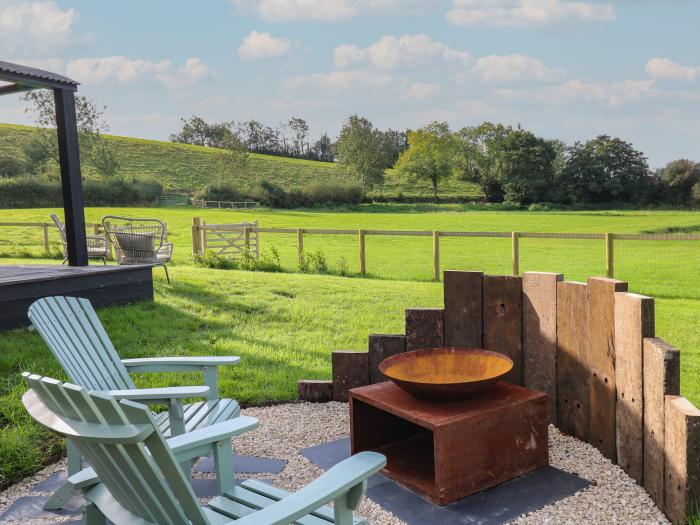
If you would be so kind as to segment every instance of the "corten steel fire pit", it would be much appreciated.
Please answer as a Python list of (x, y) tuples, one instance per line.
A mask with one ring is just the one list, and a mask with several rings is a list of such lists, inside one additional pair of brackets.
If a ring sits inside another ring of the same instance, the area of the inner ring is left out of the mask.
[(455, 401), (464, 400), (487, 392), (506, 374), (513, 368), (513, 361), (508, 357), (499, 353), (481, 349), (449, 347), (445, 348), (423, 349), (394, 355), (384, 360), (378, 367), (381, 372), (404, 390), (418, 398), (434, 401)]

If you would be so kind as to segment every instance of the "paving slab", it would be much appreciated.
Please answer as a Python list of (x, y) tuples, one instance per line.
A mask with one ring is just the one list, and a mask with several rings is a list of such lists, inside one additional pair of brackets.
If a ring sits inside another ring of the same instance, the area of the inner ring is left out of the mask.
[[(586, 480), (553, 467), (546, 467), (536, 471), (442, 507), (432, 503), (383, 475), (376, 475), (369, 479), (367, 496), (381, 506), (409, 525), (423, 525), (439, 520), (440, 525), (499, 525), (510, 522), (515, 518), (570, 496), (590, 485)], [(320, 445), (300, 450), (300, 454), (325, 470), (350, 456), (350, 438), (346, 438)]]
[(43, 507), (49, 496), (24, 496), (19, 498), (8, 508), (0, 516), (0, 523), (3, 523), (12, 521), (47, 520), (61, 516), (69, 516), (79, 514), (82, 512), (83, 501), (82, 497), (76, 497), (69, 501), (62, 510), (50, 511), (44, 510)]
[[(257, 473), (265, 473), (278, 474), (285, 468), (287, 461), (282, 459), (239, 455), (234, 455), (234, 469), (236, 473), (244, 473), (248, 474)], [(212, 457), (206, 457), (195, 465), (194, 472), (211, 473), (215, 471)]]

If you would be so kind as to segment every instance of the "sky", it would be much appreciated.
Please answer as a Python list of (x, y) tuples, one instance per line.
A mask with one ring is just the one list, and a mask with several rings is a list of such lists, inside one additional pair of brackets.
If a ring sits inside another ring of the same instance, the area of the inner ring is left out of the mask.
[[(81, 83), (79, 92), (106, 108), (105, 117), (113, 134), (165, 140), (181, 127), (180, 119), (196, 115), (215, 122), (257, 119), (274, 126), (297, 115), (310, 123), (312, 140), (324, 132), (335, 138), (346, 118), (354, 113), (368, 117), (378, 128), (415, 129), (434, 120), (446, 121), (455, 129), (487, 120), (522, 126), (540, 135), (573, 143), (605, 133), (623, 138), (645, 152), (653, 168), (680, 157), (700, 160), (700, 51), (700, 2), (693, 0), (624, 0), (612, 1), (526, 0), (202, 0), (195, 2), (156, 0), (85, 1), (41, 0), (0, 0), (0, 59), (48, 69), (66, 75)], [(29, 124), (33, 121), (16, 95), (0, 97), (0, 122)]]

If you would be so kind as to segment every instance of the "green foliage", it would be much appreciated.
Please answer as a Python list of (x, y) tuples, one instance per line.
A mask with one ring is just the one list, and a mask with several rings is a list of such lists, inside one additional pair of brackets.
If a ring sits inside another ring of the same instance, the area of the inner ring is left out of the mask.
[[(86, 205), (93, 206), (114, 206), (151, 204), (156, 196), (162, 194), (162, 186), (156, 182), (145, 180), (138, 181), (128, 179), (119, 178), (106, 180), (90, 180), (84, 181), (83, 188)], [(30, 177), (25, 176), (12, 178), (0, 179), (0, 208), (26, 208), (63, 206), (63, 201), (61, 186), (59, 180), (36, 176)]]
[(478, 184), (489, 202), (502, 202), (504, 198), (503, 177), (503, 144), (507, 136), (512, 132), (512, 128), (484, 121), (480, 126), (465, 127), (456, 132), (456, 151), (455, 162), (460, 177), (464, 180)]
[(359, 184), (353, 183), (343, 183), (331, 182), (323, 184), (316, 183), (303, 188), (302, 192), (312, 205), (340, 205), (344, 204), (355, 205), (361, 204), (364, 198), (364, 193), (363, 189)]
[(554, 183), (554, 161), (556, 157), (556, 152), (552, 144), (528, 131), (518, 129), (510, 131), (503, 141), (502, 146), (502, 176), (504, 195), (506, 201), (524, 205), (536, 202), (549, 200), (551, 189)]
[(240, 260), (240, 266), (242, 270), (278, 273), (284, 271), (281, 264), (279, 252), (273, 245), (268, 251), (261, 253), (259, 258), (256, 258), (250, 251), (244, 251)]
[(311, 273), (322, 274), (324, 275), (329, 273), (329, 269), (326, 257), (321, 250), (319, 250), (306, 252), (299, 266), (299, 270), (303, 273)]
[(0, 159), (0, 178), (5, 177), (14, 177), (26, 174), (29, 170), (29, 166), (27, 162), (19, 158), (8, 156), (2, 156)]
[(568, 149), (568, 161), (562, 172), (560, 180), (561, 198), (562, 202), (589, 203), (618, 201), (627, 202), (642, 202), (648, 197), (650, 187), (653, 182), (646, 157), (629, 143), (606, 135), (601, 135), (584, 143), (577, 142)]
[(433, 196), (437, 199), (439, 188), (439, 182), (452, 176), (456, 143), (448, 124), (444, 122), (433, 122), (423, 128), (408, 132), (408, 138), (409, 148), (402, 153), (395, 167), (404, 177), (429, 180), (433, 189)]
[(375, 127), (367, 118), (352, 115), (345, 123), (336, 142), (336, 153), (338, 160), (350, 177), (361, 182), (365, 188), (380, 183), (384, 180), (384, 170), (388, 167), (386, 163), (386, 156), (383, 150), (384, 140), (382, 132)]
[(323, 133), (319, 139), (314, 144), (311, 151), (318, 161), (333, 162), (335, 155), (335, 146), (327, 133)]
[(665, 167), (660, 170), (657, 175), (663, 187), (664, 199), (668, 204), (685, 205), (689, 205), (699, 201), (694, 194), (694, 188), (700, 181), (700, 164), (691, 161), (686, 159), (680, 159), (668, 163)]
[(99, 174), (106, 178), (114, 177), (118, 174), (120, 167), (120, 162), (117, 154), (116, 149), (112, 143), (102, 138), (95, 142), (90, 152), (89, 160), (91, 164)]
[[(126, 178), (153, 179), (161, 183), (168, 193), (193, 193), (206, 186), (220, 181), (221, 165), (219, 158), (223, 151), (215, 148), (139, 139), (103, 135), (104, 139), (115, 146), (120, 164), (119, 175)], [(302, 188), (309, 185), (336, 182), (348, 182), (340, 165), (334, 163), (249, 153), (250, 173), (236, 178), (235, 185), (241, 192), (250, 192), (263, 180), (270, 181), (287, 191)], [(368, 196), (391, 199), (400, 193), (407, 198), (430, 198), (432, 191), (428, 181), (406, 181), (389, 169), (384, 184), (371, 190)], [(34, 127), (0, 124), (0, 158), (11, 157), (26, 161), (25, 146), (32, 142), (37, 131)], [(469, 200), (480, 200), (480, 190), (473, 184), (452, 179), (444, 182), (441, 193), (454, 199)], [(90, 179), (99, 174), (90, 164), (81, 165), (84, 178)], [(57, 177), (58, 169), (54, 161), (46, 165), (46, 172)]]
[(218, 182), (207, 186), (195, 194), (196, 199), (212, 201), (241, 202), (242, 201), (247, 200), (247, 196), (239, 191), (230, 184), (221, 182)]
[(236, 137), (230, 134), (222, 140), (220, 147), (223, 149), (223, 153), (220, 157), (221, 165), (222, 181), (227, 181), (231, 183), (248, 176), (250, 171), (250, 155), (244, 144)]
[(193, 258), (195, 265), (208, 268), (226, 270), (230, 270), (239, 269), (240, 265), (233, 259), (218, 254), (211, 250), (206, 250), (203, 255), (197, 254)]

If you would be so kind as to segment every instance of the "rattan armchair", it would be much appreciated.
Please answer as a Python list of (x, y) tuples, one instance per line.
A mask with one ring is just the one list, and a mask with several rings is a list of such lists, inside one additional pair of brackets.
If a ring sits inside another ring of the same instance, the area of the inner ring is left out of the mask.
[[(94, 235), (89, 235), (86, 237), (87, 243), (88, 259), (101, 259), (105, 265), (106, 264), (106, 260), (109, 255), (109, 249), (107, 239), (103, 237)], [(61, 237), (63, 245), (63, 250), (64, 258), (61, 264), (65, 264), (68, 259), (67, 240), (65, 226), (56, 214), (51, 214), (50, 216), (57, 228)]]
[(171, 261), (173, 248), (173, 244), (166, 242), (166, 228), (164, 222), (158, 219), (146, 218), (134, 218), (115, 216), (105, 216), (102, 220), (103, 227), (110, 241), (115, 248), (117, 262), (121, 265), (148, 264), (162, 266), (165, 271), (167, 280), (170, 284), (169, 274), (166, 264)]

